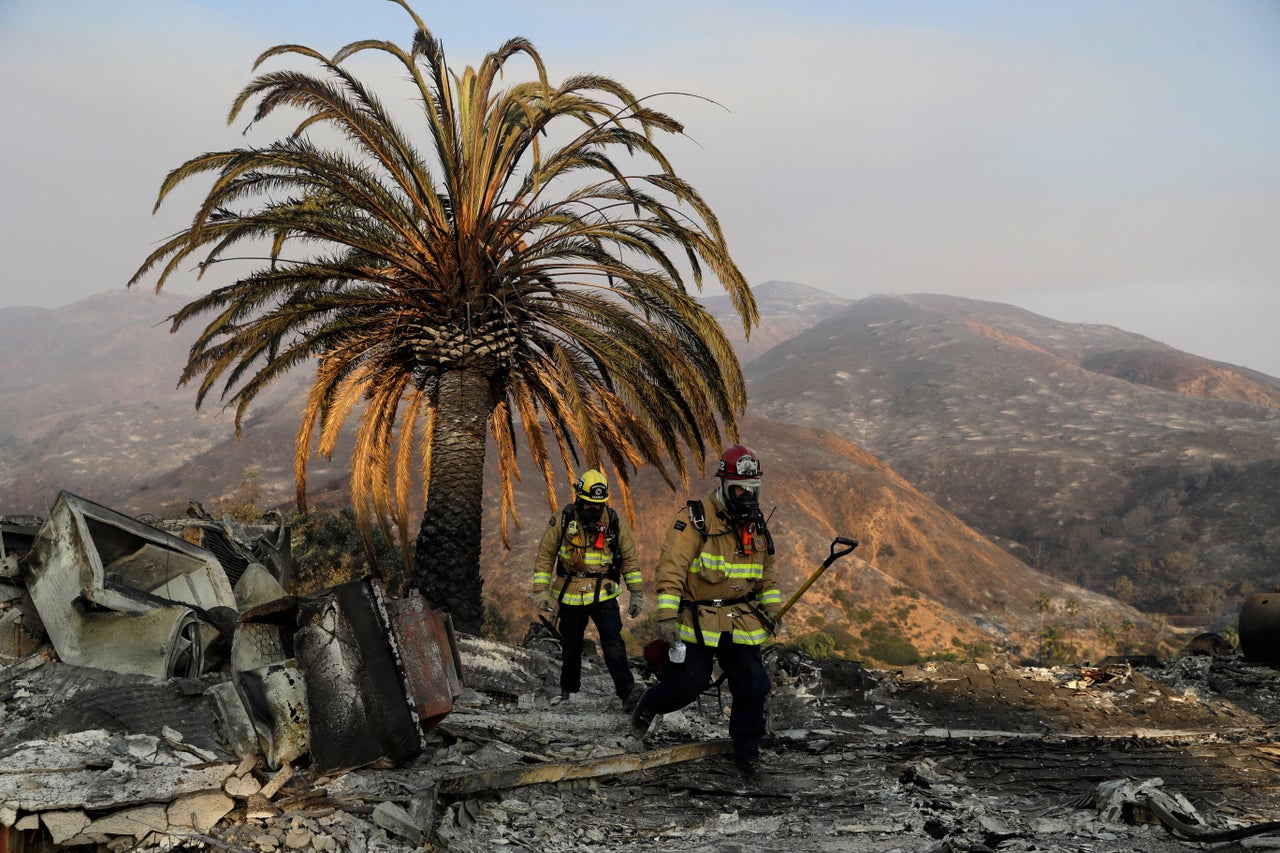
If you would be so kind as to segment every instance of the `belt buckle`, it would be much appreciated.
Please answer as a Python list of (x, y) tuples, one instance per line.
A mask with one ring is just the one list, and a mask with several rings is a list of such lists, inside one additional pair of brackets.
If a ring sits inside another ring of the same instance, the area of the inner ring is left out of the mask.
[(711, 605), (715, 607), (719, 607), (724, 606), (724, 599), (711, 599)]

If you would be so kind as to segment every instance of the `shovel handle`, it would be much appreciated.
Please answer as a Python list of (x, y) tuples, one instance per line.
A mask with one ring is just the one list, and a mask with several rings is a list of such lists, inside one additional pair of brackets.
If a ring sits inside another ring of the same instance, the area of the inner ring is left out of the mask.
[[(856, 539), (845, 537), (836, 537), (831, 544), (830, 554), (824, 562), (824, 567), (828, 566), (836, 560), (850, 553), (856, 548), (859, 543)], [(843, 548), (837, 550), (837, 545), (843, 545)]]

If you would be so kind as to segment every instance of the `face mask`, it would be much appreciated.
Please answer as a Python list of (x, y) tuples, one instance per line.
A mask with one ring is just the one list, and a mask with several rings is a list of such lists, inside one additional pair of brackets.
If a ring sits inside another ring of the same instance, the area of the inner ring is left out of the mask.
[(760, 514), (758, 498), (760, 485), (760, 480), (725, 480), (722, 489), (722, 495), (724, 499), (725, 509), (734, 517), (753, 520)]
[(598, 522), (602, 516), (604, 505), (585, 501), (577, 501), (577, 511), (578, 515), (585, 523), (592, 524)]

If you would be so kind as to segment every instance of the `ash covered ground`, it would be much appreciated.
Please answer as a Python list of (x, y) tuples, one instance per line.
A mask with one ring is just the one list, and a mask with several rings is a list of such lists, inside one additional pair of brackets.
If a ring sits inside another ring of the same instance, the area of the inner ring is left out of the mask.
[[(556, 651), (549, 647), (516, 647), (463, 636), (460, 649), (468, 683), (453, 712), (428, 734), (425, 753), (408, 766), (319, 776), (297, 767), (271, 803), (240, 801), (206, 833), (159, 833), (101, 849), (546, 851), (1082, 851), (1241, 850), (1280, 846), (1280, 838), (1263, 831), (1278, 816), (1280, 672), (1246, 663), (1235, 653), (1179, 656), (1154, 666), (1111, 665), (1050, 668), (941, 663), (891, 670), (867, 670), (845, 661), (816, 662), (776, 646), (767, 657), (775, 678), (765, 756), (770, 778), (760, 785), (745, 785), (723, 753), (729, 695), (710, 691), (696, 705), (663, 718), (643, 742), (634, 738), (602, 664), (586, 661), (583, 692), (558, 702)], [(53, 663), (0, 672), (0, 760), (9, 774), (23, 755), (53, 750), (110, 716), (68, 711), (91, 706), (92, 677), (71, 696)], [(119, 757), (84, 761), (104, 773), (123, 773)], [(1156, 809), (1163, 809), (1199, 836), (1172, 831)], [(386, 819), (387, 809), (413, 819), (408, 826)]]
[[(770, 741), (765, 756), (772, 777), (762, 786), (743, 785), (726, 756), (714, 756), (606, 779), (516, 789), (450, 805), (439, 821), (438, 836), (452, 849), (799, 851), (1154, 851), (1204, 849), (1205, 845), (1169, 830), (1143, 804), (1142, 790), (1181, 805), (1181, 818), (1203, 832), (1263, 826), (1278, 815), (1276, 721), (1280, 682), (1274, 669), (1247, 665), (1236, 656), (1188, 655), (1145, 669), (1127, 663), (1047, 669), (945, 662), (884, 672), (834, 660), (821, 664), (775, 649)], [(477, 674), (479, 705), (451, 718), (441, 734), (463, 744), (475, 733), (524, 752), (584, 760), (613, 750), (636, 751), (624, 716), (597, 669), (594, 689), (557, 706), (523, 692), (506, 702), (483, 686), (491, 676)], [(697, 705), (663, 719), (643, 745), (649, 750), (726, 735), (724, 697), (709, 693)], [(1244, 849), (1269, 843), (1263, 834), (1213, 843), (1216, 849)]]

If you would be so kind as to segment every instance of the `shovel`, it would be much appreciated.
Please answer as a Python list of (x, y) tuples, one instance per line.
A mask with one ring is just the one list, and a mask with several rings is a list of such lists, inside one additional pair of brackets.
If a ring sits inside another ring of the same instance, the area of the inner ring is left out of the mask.
[[(830, 546), (830, 554), (817, 569), (779, 610), (775, 617), (775, 622), (781, 618), (825, 571), (836, 560), (850, 553), (857, 547), (858, 543), (856, 539), (844, 537), (837, 537)], [(845, 546), (838, 550), (836, 546)]]

